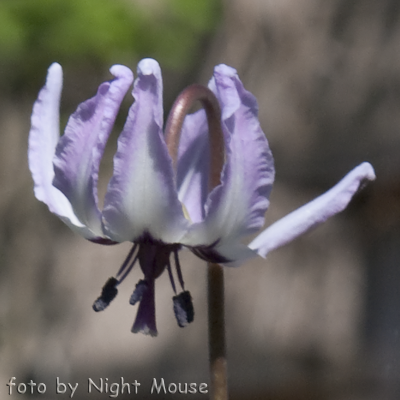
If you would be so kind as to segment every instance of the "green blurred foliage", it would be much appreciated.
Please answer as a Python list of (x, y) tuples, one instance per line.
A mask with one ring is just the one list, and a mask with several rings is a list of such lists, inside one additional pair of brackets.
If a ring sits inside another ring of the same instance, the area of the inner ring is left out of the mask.
[(3, 93), (21, 93), (21, 91), (38, 90), (37, 76), (42, 77), (50, 64), (55, 61), (61, 63), (64, 68), (70, 68), (83, 76), (87, 74), (96, 74), (116, 63), (131, 65), (143, 57), (152, 57), (157, 59), (164, 68), (183, 70), (196, 64), (204, 38), (211, 34), (219, 19), (220, 13), (220, 2), (215, 0), (156, 0), (148, 3), (131, 0), (0, 0), (0, 86)]

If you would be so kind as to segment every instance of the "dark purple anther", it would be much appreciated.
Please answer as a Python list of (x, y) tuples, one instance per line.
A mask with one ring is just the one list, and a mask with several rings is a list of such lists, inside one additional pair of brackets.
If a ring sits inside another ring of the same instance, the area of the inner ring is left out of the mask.
[(175, 315), (179, 326), (184, 327), (186, 326), (194, 320), (194, 310), (191, 296), (189, 291), (185, 291), (173, 297), (173, 306)]
[(112, 277), (111, 278), (110, 277), (104, 286), (103, 285), (101, 296), (94, 302), (93, 306), (93, 310), (97, 312), (102, 311), (107, 307), (116, 296), (118, 292), (117, 288), (115, 287), (117, 286), (119, 282), (116, 278)]
[(146, 281), (144, 280), (140, 280), (136, 285), (135, 289), (130, 298), (129, 304), (134, 305), (142, 299), (143, 295), (148, 288), (148, 285)]

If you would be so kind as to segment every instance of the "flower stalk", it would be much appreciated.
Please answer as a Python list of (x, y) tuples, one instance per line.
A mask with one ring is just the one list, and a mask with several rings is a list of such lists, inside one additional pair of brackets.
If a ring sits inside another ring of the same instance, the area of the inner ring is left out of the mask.
[[(180, 135), (184, 119), (196, 101), (200, 102), (206, 113), (209, 130), (210, 158), (209, 192), (220, 184), (221, 173), (225, 161), (224, 140), (221, 124), (221, 110), (215, 95), (207, 88), (201, 85), (196, 84), (190, 86), (181, 93), (176, 100), (169, 115), (165, 130), (167, 148), (172, 159), (175, 171), (177, 167), (178, 152)], [(208, 330), (211, 395), (210, 400), (228, 400), (225, 328), (224, 305), (224, 280), (223, 269), (220, 265), (213, 263), (208, 263)]]
[(228, 400), (227, 372), (226, 347), (225, 331), (224, 284), (224, 272), (222, 267), (218, 264), (208, 263), (208, 322), (210, 373), (211, 387), (211, 400)]

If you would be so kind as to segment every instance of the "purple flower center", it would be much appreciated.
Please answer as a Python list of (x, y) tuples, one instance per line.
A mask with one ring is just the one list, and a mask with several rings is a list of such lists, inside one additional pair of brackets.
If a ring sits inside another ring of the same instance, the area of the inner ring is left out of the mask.
[[(122, 283), (138, 260), (141, 269), (144, 275), (144, 279), (140, 280), (136, 286), (130, 298), (130, 304), (134, 305), (138, 302), (140, 303), (135, 321), (131, 331), (135, 333), (140, 332), (153, 336), (157, 335), (155, 312), (155, 280), (167, 269), (173, 290), (175, 294), (173, 298), (174, 310), (177, 319), (178, 325), (182, 327), (193, 321), (194, 312), (190, 294), (185, 288), (178, 256), (178, 252), (181, 248), (181, 244), (167, 244), (153, 239), (149, 234), (145, 234), (139, 240), (135, 241), (131, 249), (116, 276), (109, 279), (104, 286), (100, 297), (94, 303), (92, 308), (96, 311), (101, 311), (105, 309), (115, 297), (118, 291), (117, 286)], [(183, 292), (177, 294), (176, 288), (170, 261), (171, 254), (174, 255), (175, 266), (178, 279)]]

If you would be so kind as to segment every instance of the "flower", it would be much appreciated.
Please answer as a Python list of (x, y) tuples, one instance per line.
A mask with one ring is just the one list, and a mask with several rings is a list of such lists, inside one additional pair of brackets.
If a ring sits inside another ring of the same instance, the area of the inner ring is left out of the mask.
[(34, 180), (36, 197), (73, 230), (92, 242), (103, 244), (112, 244), (127, 241), (134, 243), (132, 249), (116, 276), (108, 280), (93, 307), (97, 311), (104, 309), (117, 294), (117, 288), (138, 260), (145, 277), (136, 286), (130, 300), (131, 304), (140, 303), (132, 331), (157, 335), (154, 298), (155, 280), (167, 268), (175, 294), (176, 290), (170, 260), (172, 254), (182, 292), (173, 297), (175, 314), (181, 327), (193, 320), (193, 308), (190, 295), (185, 289), (178, 257), (179, 251), (183, 245), (200, 257), (210, 262), (235, 265), (258, 254), (264, 258), (268, 252), (285, 244), (344, 209), (364, 181), (375, 179), (374, 171), (370, 163), (363, 163), (354, 169), (329, 191), (275, 223), (262, 232), (247, 246), (241, 242), (243, 237), (260, 229), (263, 225), (274, 178), (273, 158), (267, 141), (259, 123), (257, 102), (253, 95), (245, 90), (235, 70), (225, 65), (216, 66), (208, 87), (215, 95), (221, 109), (220, 123), (222, 127), (225, 146), (224, 164), (220, 176), (220, 183), (209, 192), (210, 149), (206, 114), (203, 109), (186, 116), (183, 123), (175, 167), (168, 150), (163, 131), (162, 83), (160, 67), (154, 59), (144, 59), (139, 64), (133, 91), (135, 101), (130, 109), (125, 126), (119, 137), (112, 178), (109, 183), (102, 212), (98, 206), (97, 187), (99, 166), (108, 137), (112, 129), (121, 103), (133, 80), (133, 73), (125, 66), (115, 65), (110, 70), (115, 78), (100, 85), (97, 95), (79, 105), (68, 121), (63, 137), (59, 133), (59, 107), (62, 84), (62, 68), (56, 63), (50, 66), (46, 82), (33, 108), (29, 141), (29, 165)]

